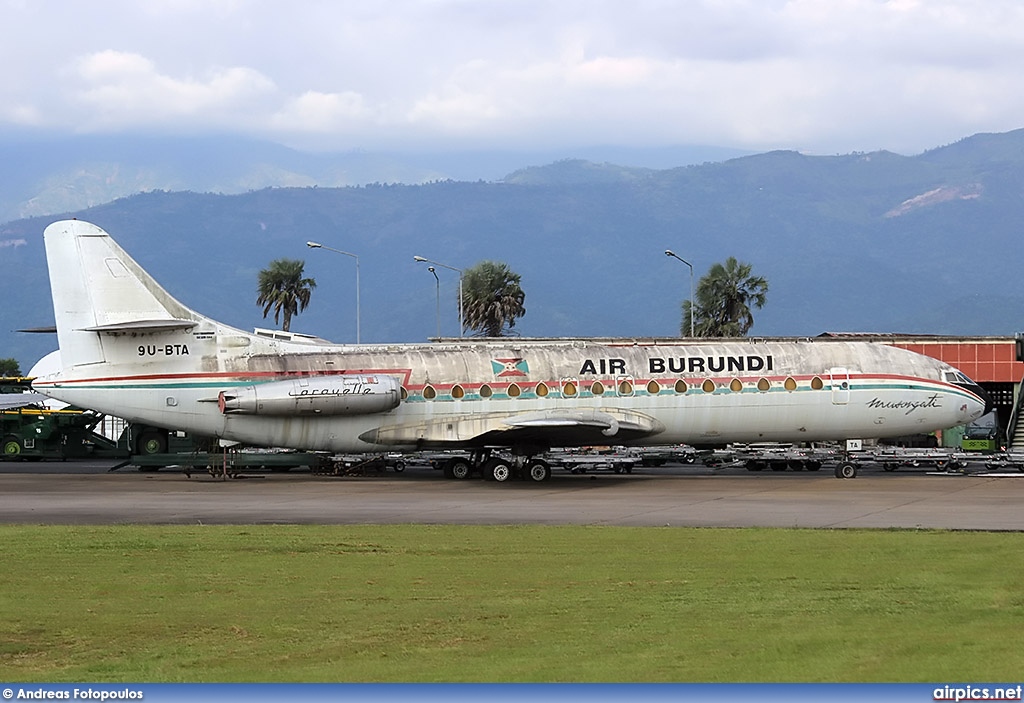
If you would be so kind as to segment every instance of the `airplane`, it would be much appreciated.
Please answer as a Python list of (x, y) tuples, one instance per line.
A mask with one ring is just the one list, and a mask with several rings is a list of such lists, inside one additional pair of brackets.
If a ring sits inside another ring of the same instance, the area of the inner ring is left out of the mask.
[(941, 361), (882, 343), (819, 338), (670, 339), (625, 338), (461, 338), (409, 344), (333, 344), (313, 336), (268, 330), (241, 331), (191, 310), (169, 294), (100, 227), (80, 220), (63, 220), (45, 227), (44, 237), (59, 346), (60, 370), (36, 378), (33, 389), (59, 400), (135, 422), (253, 445), (341, 453), (374, 453), (423, 450), (468, 450), (469, 458), (454, 455), (444, 467), (445, 477), (465, 478), (476, 472), (501, 483), (514, 478), (543, 483), (552, 473), (541, 455), (550, 449), (602, 445), (665, 445), (720, 446), (730, 443), (797, 442), (877, 438), (929, 432), (969, 423), (991, 409), (991, 401), (981, 388), (955, 368)]
[(11, 410), (40, 404), (47, 400), (47, 397), (39, 393), (4, 393), (0, 395), (0, 411), (5, 410)]
[(17, 409), (41, 404), (49, 398), (37, 392), (30, 392), (32, 378), (0, 376), (0, 411)]

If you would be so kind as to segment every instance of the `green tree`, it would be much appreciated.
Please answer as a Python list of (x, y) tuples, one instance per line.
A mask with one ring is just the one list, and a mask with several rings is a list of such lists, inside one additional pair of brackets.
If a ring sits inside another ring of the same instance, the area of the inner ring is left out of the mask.
[(688, 301), (683, 302), (683, 318), (680, 330), (683, 336), (689, 335), (690, 315), (694, 314), (694, 334), (698, 337), (744, 337), (753, 325), (752, 307), (759, 309), (765, 305), (768, 282), (762, 277), (752, 275), (752, 265), (738, 262), (734, 257), (729, 257), (724, 264), (715, 263), (706, 275), (700, 279), (695, 294), (695, 305)]
[(17, 360), (13, 358), (0, 359), (0, 376), (5, 377), (20, 377), (21, 373), (19, 364)]
[(524, 307), (525, 295), (520, 286), (521, 276), (513, 272), (506, 264), (492, 261), (483, 261), (464, 272), (463, 283), (463, 329), (476, 330), (479, 335), (490, 337), (504, 336), (507, 330), (514, 328), (517, 319), (525, 315), (526, 311)]
[(283, 314), (282, 331), (289, 331), (292, 317), (307, 307), (316, 284), (314, 278), (303, 278), (304, 268), (304, 260), (276, 259), (271, 262), (269, 267), (260, 271), (258, 277), (258, 292), (257, 305), (264, 306), (263, 315), (265, 319), (272, 308), (276, 325)]

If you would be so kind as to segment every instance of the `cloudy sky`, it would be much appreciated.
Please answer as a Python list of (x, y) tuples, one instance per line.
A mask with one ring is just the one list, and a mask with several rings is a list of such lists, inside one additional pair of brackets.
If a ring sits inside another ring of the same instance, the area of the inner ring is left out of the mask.
[(783, 148), (821, 154), (886, 149), (910, 155), (979, 132), (999, 132), (1024, 127), (1024, 4), (1016, 0), (497, 0), (96, 0), (0, 0), (0, 133), (240, 133), (304, 148), (383, 150), (524, 149), (600, 145), (651, 146), (698, 144), (761, 150)]

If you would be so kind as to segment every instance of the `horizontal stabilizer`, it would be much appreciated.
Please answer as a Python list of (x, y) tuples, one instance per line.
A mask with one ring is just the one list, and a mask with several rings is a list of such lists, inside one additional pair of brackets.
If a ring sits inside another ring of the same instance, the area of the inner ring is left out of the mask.
[(104, 333), (143, 332), (162, 332), (180, 329), (191, 329), (199, 324), (193, 320), (169, 319), (157, 319), (155, 320), (138, 320), (81, 328), (85, 331)]

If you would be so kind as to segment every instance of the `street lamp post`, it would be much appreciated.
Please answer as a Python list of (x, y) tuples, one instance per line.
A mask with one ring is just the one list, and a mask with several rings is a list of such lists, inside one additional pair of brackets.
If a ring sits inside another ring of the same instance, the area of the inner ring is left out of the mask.
[(439, 339), (441, 335), (440, 328), (440, 317), (439, 278), (436, 273), (436, 270), (434, 266), (428, 266), (428, 271), (431, 272), (435, 279), (436, 295), (436, 320), (437, 330), (436, 335)]
[(693, 276), (693, 266), (687, 261), (679, 256), (670, 249), (666, 249), (664, 252), (666, 256), (678, 259), (689, 267), (690, 275), (690, 338), (694, 337), (694, 311)]
[(356, 316), (357, 338), (357, 344), (361, 343), (360, 302), (360, 274), (359, 257), (355, 254), (328, 246), (315, 242), (309, 241), (306, 243), (309, 248), (320, 249), (324, 249), (345, 255), (355, 259), (356, 271)]
[(430, 263), (459, 273), (459, 337), (463, 337), (464, 322), (463, 305), (463, 270), (455, 267), (420, 256), (414, 255), (414, 261), (422, 263)]

